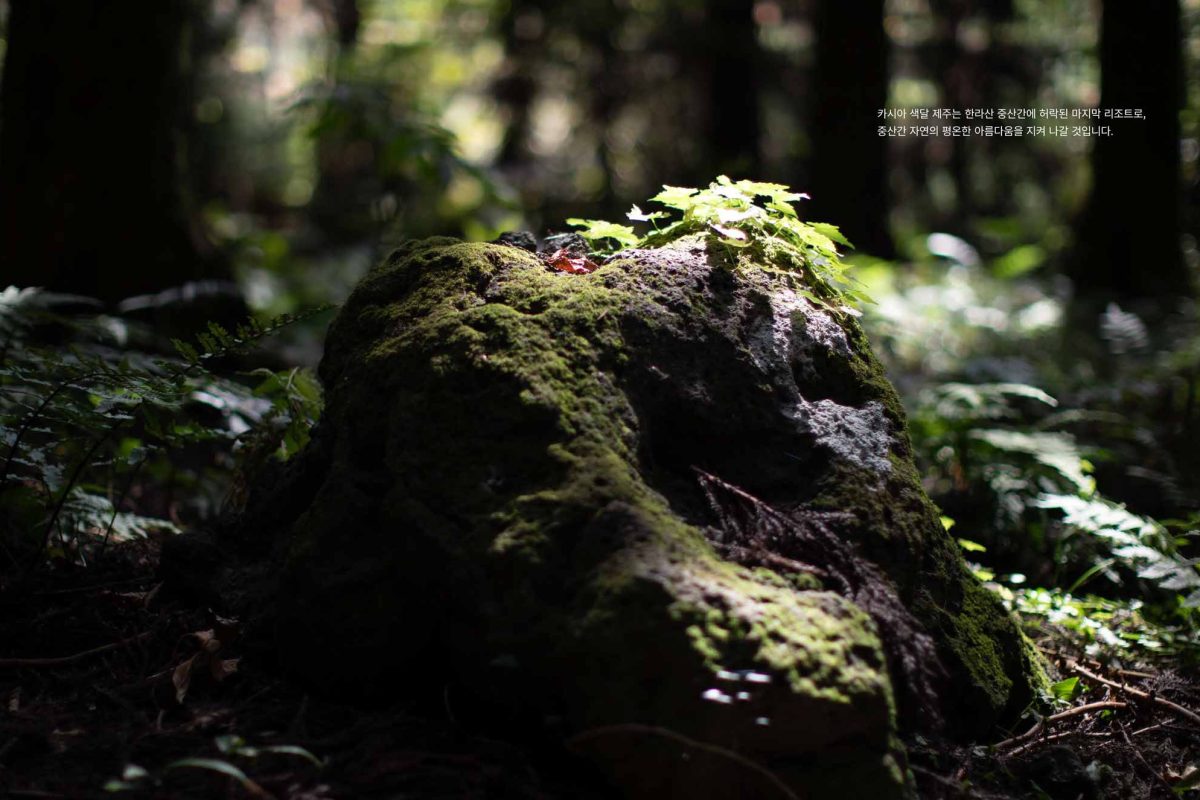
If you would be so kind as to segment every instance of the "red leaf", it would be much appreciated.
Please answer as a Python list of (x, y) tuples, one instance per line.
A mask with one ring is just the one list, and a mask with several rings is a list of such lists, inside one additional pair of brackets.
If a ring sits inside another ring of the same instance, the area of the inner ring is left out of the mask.
[(560, 248), (546, 258), (546, 263), (556, 270), (573, 274), (588, 274), (599, 267), (587, 257), (572, 257), (564, 248)]

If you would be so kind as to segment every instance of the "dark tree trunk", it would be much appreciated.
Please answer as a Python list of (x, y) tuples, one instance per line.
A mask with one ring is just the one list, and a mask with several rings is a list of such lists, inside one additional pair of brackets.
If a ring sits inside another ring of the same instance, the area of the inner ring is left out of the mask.
[(708, 41), (710, 145), (712, 158), (710, 171), (738, 178), (762, 179), (759, 144), (761, 128), (758, 87), (759, 48), (752, 0), (708, 0), (707, 5), (705, 37)]
[(195, 6), (188, 0), (158, 0), (123, 13), (98, 0), (75, 0), (49, 3), (42, 0), (11, 0), (7, 50), (0, 101), (0, 256), (5, 282), (64, 290), (112, 301), (201, 278), (222, 276), (224, 264), (207, 244), (189, 207), (182, 122), (192, 109), (191, 76), (187, 62), (189, 22)]
[(817, 39), (814, 85), (815, 94), (811, 125), (813, 150), (811, 171), (812, 217), (838, 225), (859, 250), (885, 258), (895, 254), (888, 228), (888, 179), (887, 138), (877, 136), (877, 110), (887, 106), (889, 42), (883, 27), (884, 0), (863, 0), (853, 3), (836, 0), (824, 0), (817, 4), (815, 23)]
[(544, 44), (544, 33), (547, 22), (541, 9), (535, 3), (511, 2), (501, 19), (501, 28), (505, 49), (506, 60), (501, 74), (492, 86), (493, 95), (507, 117), (506, 125), (496, 164), (503, 170), (511, 170), (522, 167), (530, 158), (531, 113), (534, 100), (538, 92), (537, 73), (539, 62), (538, 56)]
[(1075, 283), (1078, 313), (1094, 312), (1110, 301), (1165, 300), (1193, 293), (1181, 251), (1182, 215), (1179, 112), (1183, 98), (1182, 46), (1180, 8), (1177, 0), (1149, 0), (1139, 3), (1105, 0), (1100, 42), (1101, 108), (1143, 109), (1146, 120), (1099, 120), (1099, 125), (1111, 125), (1113, 136), (1096, 138), (1092, 154), (1093, 188), (1078, 228), (1075, 252), (1067, 271)]
[[(990, 76), (980, 73), (980, 59), (961, 46), (959, 38), (960, 29), (973, 11), (970, 0), (932, 0), (930, 6), (939, 33), (931, 49), (929, 61), (931, 72), (940, 84), (942, 103), (945, 107), (957, 109), (983, 108), (990, 104), (983, 99), (991, 95), (984, 87)], [(971, 236), (970, 222), (978, 213), (971, 171), (971, 152), (973, 143), (963, 138), (948, 137), (942, 140), (947, 146), (945, 166), (953, 180), (954, 201), (937, 221), (936, 226), (960, 236)]]
[(590, 68), (583, 73), (588, 98), (586, 105), (589, 127), (595, 138), (595, 156), (601, 182), (592, 192), (592, 201), (602, 217), (619, 217), (626, 210), (616, 196), (615, 185), (616, 174), (610, 137), (613, 125), (629, 93), (629, 79), (626, 73), (625, 60), (615, 44), (614, 31), (622, 29), (626, 12), (613, 0), (599, 0), (589, 6), (590, 13), (585, 15), (578, 27), (579, 34), (591, 49)]
[[(368, 241), (378, 235), (380, 220), (372, 210), (384, 190), (379, 186), (381, 141), (379, 136), (371, 134), (356, 120), (323, 126), (315, 140), (317, 180), (306, 210), (310, 219), (321, 232), (326, 244), (345, 245)], [(331, 78), (335, 87), (330, 93), (330, 98), (343, 97), (348, 117), (368, 117), (367, 103), (385, 107), (388, 102), (377, 87), (364, 85), (355, 75), (355, 60), (361, 16), (357, 0), (326, 0), (325, 12), (335, 35), (337, 46), (332, 63)]]
[(353, 48), (356, 43), (362, 20), (362, 16), (358, 0), (331, 0), (329, 8), (336, 32), (338, 44), (345, 49)]

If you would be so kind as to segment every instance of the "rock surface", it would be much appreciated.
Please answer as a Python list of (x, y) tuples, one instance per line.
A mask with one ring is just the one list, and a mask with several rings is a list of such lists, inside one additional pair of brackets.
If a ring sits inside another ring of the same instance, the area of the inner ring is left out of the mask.
[(741, 265), (692, 236), (660, 249), (627, 251), (587, 276), (558, 273), (523, 248), (435, 239), (404, 244), (361, 282), (331, 327), (320, 372), (328, 408), (291, 492), (294, 509), (251, 532), (283, 549), (275, 618), (277, 646), (294, 670), (333, 693), (396, 696), (445, 673), (519, 717), (548, 726), (636, 797), (891, 797), (905, 792), (899, 728), (934, 727), (942, 715), (953, 730), (981, 729), (1022, 709), (1041, 675), (1027, 644), (995, 598), (971, 576), (918, 482), (900, 404), (857, 325), (815, 305), (780, 275)]

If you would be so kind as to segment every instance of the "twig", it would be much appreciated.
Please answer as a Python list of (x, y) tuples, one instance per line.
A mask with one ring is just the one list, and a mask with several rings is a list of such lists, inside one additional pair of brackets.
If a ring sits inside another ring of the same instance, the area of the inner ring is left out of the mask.
[(1074, 737), (1111, 740), (1113, 736), (1111, 732), (1088, 732), (1077, 730), (1069, 730), (1046, 736), (1026, 743), (1002, 756), (1005, 759), (1013, 758), (1038, 746), (1046, 745), (1057, 740)]
[[(1035, 747), (1066, 738), (1075, 737), (1112, 739), (1113, 734), (1109, 732), (1088, 732), (1077, 730), (1064, 731), (1039, 738), (1033, 741), (1029, 741), (1001, 756), (1006, 759), (1016, 757), (1031, 750)], [(1127, 733), (1128, 739), (1159, 730), (1169, 731), (1176, 730), (1188, 733), (1195, 733), (1191, 728), (1178, 728), (1167, 723), (1158, 723)], [(1122, 732), (1124, 736), (1124, 726)]]
[(1129, 734), (1132, 738), (1140, 735), (1158, 730), (1170, 730), (1173, 726), (1167, 723), (1157, 723), (1136, 730)]
[(973, 800), (986, 800), (986, 798), (1000, 798), (1001, 795), (989, 793), (984, 794), (975, 786), (963, 786), (959, 779), (944, 776), (934, 771), (916, 764), (909, 763), (908, 767), (915, 773), (933, 780), (945, 787), (957, 793), (959, 797), (969, 798)]
[(761, 776), (789, 800), (800, 800), (798, 796), (774, 773), (762, 765), (732, 750), (716, 745), (695, 740), (667, 728), (635, 723), (629, 723), (598, 727), (583, 731), (569, 738), (565, 744), (572, 746), (584, 741), (615, 733), (631, 733), (661, 737), (694, 749), (703, 751), (729, 760)]
[(1141, 752), (1133, 743), (1123, 724), (1118, 721), (1118, 729), (1127, 746), (1132, 750), (1138, 762), (1142, 764), (1151, 775), (1154, 780), (1166, 791), (1167, 797), (1174, 797), (1174, 793), (1172, 787), (1162, 776), (1159, 772), (1152, 767)]
[(0, 668), (33, 668), (56, 667), (71, 664), (97, 654), (117, 649), (153, 635), (151, 630), (132, 637), (68, 656), (44, 658), (0, 658)]
[(155, 575), (138, 578), (128, 579), (61, 589), (35, 592), (34, 597), (45, 597), (84, 593), (95, 590), (134, 585), (156, 581)]
[(1115, 689), (1125, 692), (1132, 696), (1158, 705), (1170, 710), (1200, 726), (1200, 715), (1178, 704), (1154, 694), (1149, 693), (1102, 677), (1081, 666), (1078, 662), (1069, 662), (1070, 667), (1084, 677)]
[(997, 743), (994, 747), (1000, 749), (1021, 744), (1034, 737), (1049, 724), (1077, 715), (1099, 710), (1128, 708), (1128, 704), (1120, 701), (1102, 701), (1093, 703), (1077, 706), (1047, 717), (1041, 720), (1025, 733)]
[[(1072, 664), (1085, 663), (1100, 668), (1104, 667), (1103, 662), (1093, 659), (1081, 659), (1060, 651), (1041, 648), (1044, 653)], [(1161, 676), (1158, 674), (1141, 671), (1109, 667), (1108, 670), (1112, 673), (1128, 677), (1152, 680)]]

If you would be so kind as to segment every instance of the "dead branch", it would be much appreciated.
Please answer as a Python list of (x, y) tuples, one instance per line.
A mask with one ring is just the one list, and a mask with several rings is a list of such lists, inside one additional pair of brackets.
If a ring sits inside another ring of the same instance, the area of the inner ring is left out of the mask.
[(1177, 715), (1185, 718), (1200, 726), (1200, 715), (1178, 704), (1154, 694), (1128, 686), (1102, 677), (1091, 671), (1074, 661), (1069, 661), (1068, 665), (1072, 670), (1089, 679), (1114, 689), (1124, 692), (1133, 697), (1156, 704), (1171, 711)]
[(1046, 726), (1067, 718), (1095, 711), (1107, 709), (1121, 709), (1129, 707), (1127, 703), (1119, 701), (1101, 701), (1071, 708), (1045, 718), (1041, 720), (1025, 733), (997, 743), (994, 747), (998, 749), (1002, 749), (1016, 745), (1021, 745), (1038, 735)]
[(23, 668), (50, 668), (68, 665), (85, 659), (91, 656), (123, 647), (146, 638), (152, 635), (151, 630), (132, 637), (68, 656), (43, 658), (0, 658), (0, 668), (18, 669)]

